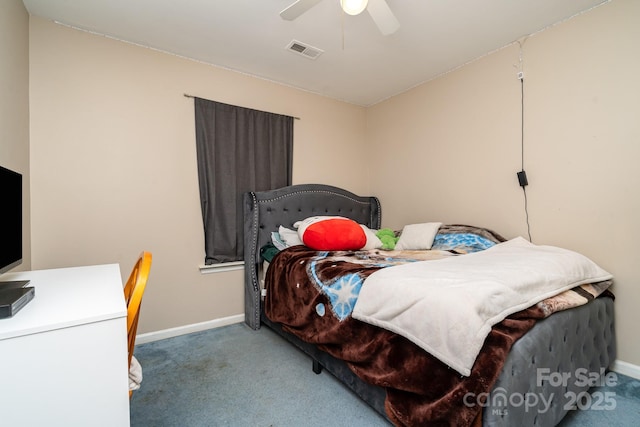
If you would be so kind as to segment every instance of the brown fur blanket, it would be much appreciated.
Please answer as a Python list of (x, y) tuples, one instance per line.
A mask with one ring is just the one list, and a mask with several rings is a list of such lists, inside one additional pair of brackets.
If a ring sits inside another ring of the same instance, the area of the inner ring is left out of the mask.
[(352, 319), (350, 314), (362, 283), (367, 276), (381, 268), (401, 263), (456, 255), (443, 251), (401, 252), (395, 251), (317, 252), (302, 246), (294, 246), (278, 253), (273, 259), (266, 275), (265, 315), (271, 320), (281, 324), (284, 330), (342, 360), (364, 381), (387, 389), (385, 408), (390, 421), (399, 426), (445, 425), (458, 426), (471, 425), (481, 409), (479, 405), (465, 405), (463, 399), (468, 392), (477, 395), (489, 392), (497, 379), (509, 351), (514, 342), (534, 326), (535, 322), (557, 311), (585, 303), (604, 292), (611, 282), (596, 286), (585, 285), (578, 290), (577, 296), (568, 296), (569, 291), (510, 316), (494, 326), (486, 340), (469, 377), (462, 376), (406, 339), (389, 331)]

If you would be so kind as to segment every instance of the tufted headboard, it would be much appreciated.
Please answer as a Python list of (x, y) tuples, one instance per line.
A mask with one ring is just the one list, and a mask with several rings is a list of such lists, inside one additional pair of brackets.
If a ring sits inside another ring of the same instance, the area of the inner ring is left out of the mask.
[(348, 217), (373, 229), (379, 229), (381, 225), (381, 209), (379, 200), (375, 197), (358, 196), (342, 188), (319, 184), (300, 184), (269, 191), (245, 193), (243, 198), (244, 220), (245, 303), (245, 322), (253, 329), (260, 328), (260, 288), (258, 276), (261, 248), (271, 241), (271, 232), (277, 231), (280, 225), (292, 229), (295, 222), (311, 216), (327, 215)]

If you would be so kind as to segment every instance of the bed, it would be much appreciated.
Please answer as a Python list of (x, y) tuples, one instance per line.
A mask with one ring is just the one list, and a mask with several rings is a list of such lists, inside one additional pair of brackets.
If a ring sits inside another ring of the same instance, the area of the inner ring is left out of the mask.
[[(359, 196), (341, 188), (318, 184), (303, 184), (262, 192), (249, 192), (244, 195), (245, 321), (254, 330), (265, 324), (311, 357), (313, 371), (319, 373), (325, 368), (394, 425), (483, 425), (487, 426), (536, 425), (549, 426), (558, 424), (565, 414), (577, 406), (584, 407), (584, 393), (604, 375), (616, 356), (613, 295), (608, 290), (611, 280), (602, 280), (596, 293), (586, 295), (583, 288), (575, 290), (585, 301), (564, 307), (552, 298), (513, 313), (492, 327), (470, 372), (466, 376), (437, 359), (410, 340), (389, 330), (354, 319), (347, 313), (339, 325), (348, 325), (349, 333), (357, 338), (355, 343), (333, 342), (336, 336), (317, 330), (304, 332), (290, 316), (291, 308), (278, 305), (277, 296), (295, 287), (284, 274), (287, 259), (319, 259), (316, 252), (302, 246), (292, 247), (278, 253), (266, 272), (261, 252), (272, 243), (272, 233), (282, 227), (293, 229), (295, 223), (312, 216), (336, 216), (348, 218), (373, 230), (381, 229), (381, 206), (378, 198)], [(299, 317), (312, 317), (320, 304), (301, 310)], [(265, 280), (283, 287), (284, 291), (276, 291), (275, 284), (265, 292), (262, 287)], [(343, 253), (329, 254), (342, 260)], [(385, 358), (393, 362), (380, 367)], [(374, 267), (372, 275), (381, 276)], [(325, 296), (311, 295), (316, 300)], [(337, 263), (329, 260), (329, 267)]]

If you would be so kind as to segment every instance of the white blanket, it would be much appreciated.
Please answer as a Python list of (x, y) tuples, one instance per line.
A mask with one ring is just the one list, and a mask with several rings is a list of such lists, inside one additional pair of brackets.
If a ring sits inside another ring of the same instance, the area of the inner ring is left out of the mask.
[(500, 244), (481, 252), (438, 260), (423, 261), (381, 269), (370, 275), (363, 284), (352, 315), (356, 319), (390, 330), (407, 338), (464, 376), (469, 376), (475, 360), (491, 328), (509, 315), (533, 305), (542, 300), (582, 284), (612, 279), (611, 275), (581, 254), (556, 247), (535, 245), (520, 237)]
[(130, 369), (129, 372), (129, 390), (139, 390), (142, 380), (142, 366), (132, 354)]

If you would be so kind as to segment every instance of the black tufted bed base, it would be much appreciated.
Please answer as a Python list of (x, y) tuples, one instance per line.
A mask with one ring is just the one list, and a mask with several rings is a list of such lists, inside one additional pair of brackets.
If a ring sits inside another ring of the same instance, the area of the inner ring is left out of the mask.
[[(608, 297), (601, 297), (585, 305), (556, 313), (538, 323), (513, 345), (500, 375), (483, 407), (482, 422), (483, 426), (553, 426), (559, 423), (580, 394), (588, 390), (595, 380), (592, 376), (605, 372), (616, 358), (613, 299)], [(265, 317), (262, 311), (259, 280), (260, 248), (270, 241), (270, 233), (277, 230), (279, 225), (291, 228), (294, 222), (315, 215), (339, 215), (349, 217), (374, 229), (381, 227), (381, 211), (379, 201), (374, 197), (361, 197), (340, 188), (317, 184), (304, 184), (270, 191), (246, 193), (244, 199), (245, 221), (245, 321), (254, 330), (265, 324), (311, 357), (315, 368), (321, 366), (332, 374), (386, 418), (384, 406), (385, 390), (368, 384), (359, 378), (342, 362), (289, 334)], [(469, 397), (469, 405), (478, 402), (474, 397)]]

